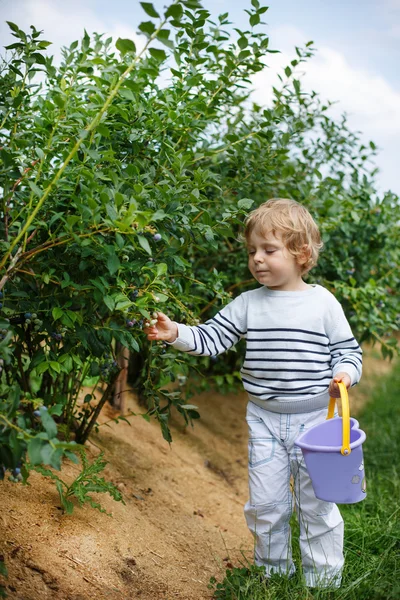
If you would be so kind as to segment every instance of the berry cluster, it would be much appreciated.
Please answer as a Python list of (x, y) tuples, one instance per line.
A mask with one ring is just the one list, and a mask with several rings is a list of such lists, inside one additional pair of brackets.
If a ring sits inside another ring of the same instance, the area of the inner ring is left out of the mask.
[(43, 324), (43, 320), (39, 319), (37, 314), (28, 312), (24, 314), (25, 322), (25, 324), (29, 325), (33, 323), (34, 325), (34, 330), (37, 331), (40, 329)]
[[(39, 409), (38, 409), (33, 412), (33, 414), (34, 416), (39, 417), (41, 416), (40, 411)], [(41, 409), (45, 411), (47, 411), (48, 410), (46, 406), (43, 405), (39, 407)]]
[(101, 375), (103, 379), (107, 378), (110, 374), (117, 366), (118, 364), (116, 360), (110, 360), (110, 355), (105, 353), (105, 357), (107, 360), (103, 362), (100, 366)]
[[(10, 469), (11, 473), (8, 478), (8, 479), (14, 483), (20, 482), (23, 478), (21, 472), (21, 463), (19, 463), (18, 466), (13, 469)], [(5, 467), (1, 465), (0, 468), (0, 480), (4, 479), (5, 475), (7, 471), (6, 467)]]

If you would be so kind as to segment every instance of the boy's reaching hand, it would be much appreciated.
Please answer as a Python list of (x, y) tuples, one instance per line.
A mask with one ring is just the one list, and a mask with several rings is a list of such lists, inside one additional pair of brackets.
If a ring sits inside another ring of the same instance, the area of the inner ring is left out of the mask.
[(329, 387), (329, 391), (330, 397), (336, 398), (340, 398), (340, 392), (338, 382), (341, 382), (345, 384), (347, 389), (351, 386), (351, 380), (349, 375), (344, 372), (340, 372), (342, 373), (337, 373), (335, 377), (331, 381)]
[(147, 335), (149, 341), (155, 341), (159, 340), (166, 341), (172, 343), (177, 339), (178, 335), (178, 328), (176, 323), (172, 321), (168, 316), (161, 312), (157, 312), (157, 322), (154, 326), (146, 327), (145, 326), (144, 331)]

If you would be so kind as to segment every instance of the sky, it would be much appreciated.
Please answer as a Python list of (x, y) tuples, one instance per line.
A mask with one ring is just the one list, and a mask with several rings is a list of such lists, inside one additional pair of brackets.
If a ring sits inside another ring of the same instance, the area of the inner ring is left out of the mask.
[[(268, 68), (254, 78), (254, 101), (266, 105), (271, 98), (271, 85), (276, 84), (276, 74), (294, 58), (296, 45), (301, 46), (312, 39), (317, 50), (316, 55), (300, 70), (304, 73), (303, 88), (318, 91), (323, 100), (338, 101), (330, 114), (338, 117), (345, 111), (348, 116), (348, 125), (353, 130), (362, 132), (361, 140), (366, 144), (371, 140), (380, 148), (376, 163), (380, 170), (377, 180), (379, 193), (391, 190), (400, 196), (400, 67), (400, 0), (305, 0), (260, 0), (261, 5), (269, 6), (269, 10), (263, 15), (263, 30), (270, 36), (270, 48), (278, 49), (282, 53), (269, 55)], [(59, 55), (60, 47), (82, 37), (84, 28), (90, 33), (94, 31), (106, 33), (116, 39), (120, 37), (138, 40), (138, 24), (148, 19), (137, 0), (0, 0), (0, 46), (14, 42), (9, 32), (6, 20), (17, 23), (20, 28), (27, 30), (31, 24), (43, 31), (45, 39), (52, 41), (51, 52)], [(202, 4), (215, 16), (229, 11), (229, 18), (233, 25), (243, 29), (247, 27), (247, 16), (243, 9), (250, 7), (250, 0), (203, 0)], [(154, 6), (160, 11), (170, 3), (154, 0)]]

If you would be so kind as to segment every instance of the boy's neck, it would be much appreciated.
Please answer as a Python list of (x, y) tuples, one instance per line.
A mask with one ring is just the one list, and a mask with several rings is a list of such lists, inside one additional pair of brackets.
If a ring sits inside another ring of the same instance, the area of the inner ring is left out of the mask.
[(309, 290), (312, 286), (308, 284), (302, 279), (300, 278), (301, 279), (291, 282), (289, 282), (283, 285), (279, 286), (275, 286), (269, 287), (271, 286), (265, 286), (269, 289), (275, 291), (304, 291)]

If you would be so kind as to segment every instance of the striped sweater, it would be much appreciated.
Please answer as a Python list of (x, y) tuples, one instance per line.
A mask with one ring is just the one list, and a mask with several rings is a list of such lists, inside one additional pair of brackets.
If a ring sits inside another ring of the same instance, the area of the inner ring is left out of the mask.
[(340, 304), (328, 290), (319, 285), (314, 285), (303, 291), (282, 291), (270, 290), (265, 286), (241, 294), (205, 323), (197, 326), (189, 326), (178, 323), (178, 337), (172, 345), (176, 349), (198, 356), (217, 356), (230, 348), (242, 338), (246, 339), (246, 352), (241, 374), (244, 387), (252, 401), (269, 410), (286, 413), (315, 410), (326, 406), (329, 400), (328, 389), (331, 378), (339, 372), (346, 372), (350, 377), (352, 386), (359, 381), (362, 369), (362, 352), (354, 337)]

